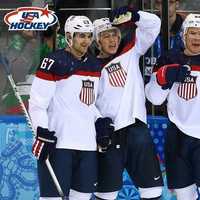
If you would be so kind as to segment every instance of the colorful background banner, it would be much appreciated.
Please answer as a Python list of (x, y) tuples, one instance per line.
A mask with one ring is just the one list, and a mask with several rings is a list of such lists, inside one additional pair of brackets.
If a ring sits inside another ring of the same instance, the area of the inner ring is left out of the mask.
[[(32, 133), (27, 125), (24, 117), (19, 115), (20, 116), (0, 116), (0, 131), (1, 129), (0, 139), (0, 200), (39, 200), (39, 192), (37, 175), (36, 166), (36, 162), (34, 158), (31, 153), (32, 141)], [(167, 118), (161, 117), (148, 117), (148, 123), (153, 140), (156, 146), (161, 165), (161, 168), (163, 172), (163, 177), (166, 184), (166, 179), (164, 167), (164, 156), (163, 152), (164, 136), (168, 121)], [(123, 187), (118, 196), (118, 200), (139, 200), (139, 195), (134, 185), (130, 179), (125, 170), (123, 178), (124, 183)], [(163, 191), (163, 195), (162, 200), (174, 200), (176, 199), (173, 193), (167, 190), (166, 185)]]

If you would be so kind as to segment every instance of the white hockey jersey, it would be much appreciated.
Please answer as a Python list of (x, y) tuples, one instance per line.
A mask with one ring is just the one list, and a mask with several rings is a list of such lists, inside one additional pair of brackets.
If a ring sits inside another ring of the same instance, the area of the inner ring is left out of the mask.
[(97, 63), (96, 59), (90, 56), (86, 57), (83, 61), (80, 61), (75, 58), (69, 53), (63, 49), (64, 50), (59, 50), (45, 58), (42, 63), (36, 74), (36, 77), (33, 82), (30, 95), (29, 106), (29, 112), (35, 129), (39, 126), (56, 132), (57, 140), (57, 148), (84, 150), (96, 150), (96, 133), (94, 124), (99, 115), (99, 113), (95, 105), (96, 98), (100, 73), (100, 67)]
[[(171, 122), (172, 122), (184, 133), (190, 136), (200, 139), (200, 55), (194, 56), (187, 56), (181, 52), (171, 51), (158, 59), (158, 63), (154, 72), (151, 77), (150, 82), (146, 85), (145, 90), (147, 98), (152, 104), (157, 105), (161, 105), (167, 98), (167, 106), (168, 116)], [(191, 69), (191, 73), (185, 79), (183, 83), (174, 83), (171, 89), (163, 90), (160, 85), (158, 85), (156, 78), (156, 73), (159, 68), (160, 67), (167, 64), (179, 64), (183, 65), (186, 64), (190, 65)]]
[(135, 31), (130, 30), (130, 34), (121, 42), (122, 48), (120, 46), (119, 50), (112, 60), (105, 65), (102, 71), (99, 85), (99, 93), (96, 104), (100, 111), (103, 116), (112, 118), (115, 126), (115, 130), (123, 128), (135, 122), (135, 117), (146, 123), (146, 116), (145, 99), (143, 78), (142, 77), (139, 66), (139, 62), (140, 56), (144, 54), (148, 49), (152, 45), (160, 31), (160, 19), (156, 15), (141, 11), (139, 11), (140, 18), (138, 22), (134, 23), (138, 26)]

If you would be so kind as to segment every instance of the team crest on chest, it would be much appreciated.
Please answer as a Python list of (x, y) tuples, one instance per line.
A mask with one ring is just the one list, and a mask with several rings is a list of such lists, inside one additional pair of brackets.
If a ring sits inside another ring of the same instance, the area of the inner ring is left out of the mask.
[(106, 66), (107, 73), (108, 71), (109, 80), (110, 84), (114, 87), (124, 87), (126, 80), (127, 74), (126, 72), (122, 67), (120, 63), (114, 63), (110, 64), (107, 68)]
[(180, 97), (186, 100), (189, 100), (197, 96), (197, 88), (196, 81), (197, 77), (196, 76), (192, 76), (190, 75), (185, 78), (184, 82), (179, 84), (177, 92), (179, 97)]
[(94, 81), (90, 81), (89, 79), (87, 80), (82, 80), (82, 86), (79, 97), (80, 97), (81, 102), (82, 102), (87, 105), (89, 106), (90, 105), (94, 102), (95, 98), (94, 87)]

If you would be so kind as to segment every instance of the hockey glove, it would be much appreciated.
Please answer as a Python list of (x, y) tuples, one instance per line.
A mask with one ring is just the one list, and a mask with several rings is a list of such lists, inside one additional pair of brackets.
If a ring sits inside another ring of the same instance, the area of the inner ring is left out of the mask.
[(117, 8), (112, 11), (110, 15), (110, 21), (113, 22), (113, 25), (117, 25), (125, 23), (129, 21), (134, 22), (140, 21), (139, 20), (140, 16), (137, 11), (136, 9), (126, 6), (118, 8)]
[(190, 73), (190, 67), (188, 65), (170, 64), (169, 65), (165, 65), (160, 68), (159, 69), (156, 74), (156, 77), (158, 84), (162, 86), (162, 89), (171, 89), (172, 86), (174, 82), (183, 82), (185, 79)]
[(50, 155), (54, 152), (57, 141), (57, 137), (53, 135), (56, 133), (53, 131), (49, 131), (49, 130), (44, 128), (38, 127), (36, 136), (35, 141), (32, 148), (32, 152), (36, 158), (40, 161), (45, 161), (49, 155)]
[(106, 152), (108, 148), (111, 144), (111, 137), (114, 131), (114, 127), (113, 124), (112, 119), (111, 119), (107, 117), (105, 118), (98, 118), (95, 123), (96, 133), (96, 138), (97, 144), (99, 148), (100, 151), (105, 152)]

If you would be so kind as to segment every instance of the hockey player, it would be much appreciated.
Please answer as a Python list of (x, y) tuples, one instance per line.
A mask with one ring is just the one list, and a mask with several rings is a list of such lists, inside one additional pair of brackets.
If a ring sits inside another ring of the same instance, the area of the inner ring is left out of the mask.
[(200, 104), (200, 80), (200, 14), (189, 14), (186, 18), (183, 24), (183, 34), (182, 36), (185, 48), (184, 51), (170, 51), (161, 57), (160, 57), (153, 73), (150, 81), (145, 87), (147, 98), (155, 105), (161, 105), (167, 98), (167, 109), (170, 122), (166, 132), (165, 153), (165, 158), (167, 178), (168, 187), (175, 190), (178, 200), (197, 200), (197, 187), (199, 190), (200, 184), (200, 161), (199, 157), (200, 151), (200, 122), (199, 124), (200, 114), (199, 110)]
[[(97, 193), (95, 193), (96, 199), (103, 199), (112, 200), (116, 199), (119, 190), (121, 189), (123, 182), (122, 176), (124, 168), (126, 168), (131, 178), (139, 189), (141, 199), (159, 199), (162, 192), (162, 177), (151, 136), (148, 130), (147, 125), (145, 103), (144, 85), (139, 66), (139, 59), (153, 43), (160, 30), (160, 20), (156, 15), (141, 11), (134, 11), (125, 7), (114, 10), (113, 19), (116, 24), (132, 24), (126, 30), (130, 30), (126, 36), (122, 40), (120, 30), (112, 25), (108, 18), (97, 19), (93, 22), (95, 31), (95, 39), (100, 52), (98, 57), (103, 67), (99, 85), (100, 89), (96, 104), (103, 116), (111, 118), (114, 124), (115, 130), (114, 134), (105, 138), (104, 153), (99, 152), (98, 157), (99, 168)], [(102, 130), (98, 129), (97, 135)], [(136, 30), (133, 24), (137, 26)], [(126, 21), (128, 17), (129, 22)]]
[(37, 134), (33, 147), (33, 153), (38, 160), (38, 171), (40, 191), (40, 200), (60, 200), (59, 196), (44, 161), (46, 160), (48, 156), (61, 187), (65, 194), (71, 200), (89, 200), (92, 193), (95, 189), (97, 178), (96, 135), (94, 123), (99, 115), (98, 111), (95, 106), (95, 102), (97, 94), (98, 82), (100, 74), (100, 68), (95, 59), (86, 53), (92, 41), (93, 35), (93, 26), (91, 21), (85, 16), (71, 16), (66, 20), (65, 27), (66, 41), (69, 46), (65, 49), (58, 50), (43, 59), (42, 63), (36, 73), (36, 78), (34, 79), (30, 95), (29, 106), (29, 110), (35, 130)]

